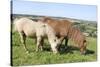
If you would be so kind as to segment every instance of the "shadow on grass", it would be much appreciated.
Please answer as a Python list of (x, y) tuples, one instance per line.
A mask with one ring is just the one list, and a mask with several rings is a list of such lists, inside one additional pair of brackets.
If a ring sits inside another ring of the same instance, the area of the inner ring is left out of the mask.
[[(76, 51), (80, 51), (79, 48), (78, 48), (74, 46), (69, 46), (61, 45), (60, 48), (58, 48), (59, 53), (62, 54), (67, 54), (68, 53), (73, 54), (75, 50)], [(43, 47), (43, 51), (47, 51), (48, 52), (52, 51), (50, 45), (46, 45), (44, 46)], [(87, 49), (85, 55), (93, 54), (96, 53), (92, 50)], [(35, 48), (34, 50), (32, 50), (28, 49), (29, 53), (36, 52)]]
[(88, 50), (87, 48), (86, 52), (86, 56), (88, 54), (93, 54), (96, 53), (92, 50)]
[(43, 51), (52, 51), (50, 46), (47, 45), (43, 47)]
[[(50, 52), (52, 51), (50, 45), (44, 45), (43, 48), (43, 50), (41, 51), (40, 48), (38, 52), (43, 52), (43, 51)], [(36, 52), (36, 48), (32, 49), (27, 48), (30, 54), (31, 53)]]
[[(69, 46), (61, 45), (59, 49), (60, 54), (64, 54), (68, 53), (73, 54), (74, 52), (72, 51), (80, 51), (79, 48), (78, 48), (74, 46)], [(92, 54), (96, 53), (92, 50), (87, 49), (85, 55)]]

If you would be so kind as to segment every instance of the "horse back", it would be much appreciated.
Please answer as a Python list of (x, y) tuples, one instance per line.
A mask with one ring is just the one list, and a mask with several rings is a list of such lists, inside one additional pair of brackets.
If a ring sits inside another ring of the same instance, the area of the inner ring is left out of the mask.
[(68, 31), (70, 26), (71, 26), (72, 23), (70, 21), (66, 20), (61, 20), (53, 19), (48, 17), (44, 17), (46, 18), (43, 18), (42, 22), (43, 20), (43, 22), (48, 24), (55, 30), (57, 35), (63, 36), (67, 36)]

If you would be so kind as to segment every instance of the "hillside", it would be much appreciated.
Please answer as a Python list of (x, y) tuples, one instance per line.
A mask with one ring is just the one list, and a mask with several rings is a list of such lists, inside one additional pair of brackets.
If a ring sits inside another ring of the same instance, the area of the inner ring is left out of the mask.
[[(97, 22), (95, 21), (91, 21), (78, 19), (69, 18), (63, 17), (56, 17), (48, 16), (56, 19), (65, 19), (69, 20), (74, 23), (74, 25), (80, 29), (86, 36), (90, 36), (95, 37), (97, 36)], [(27, 17), (33, 19), (33, 20), (40, 19), (45, 16), (34, 15), (30, 15), (20, 14), (11, 14), (11, 19), (14, 20), (16, 18)]]

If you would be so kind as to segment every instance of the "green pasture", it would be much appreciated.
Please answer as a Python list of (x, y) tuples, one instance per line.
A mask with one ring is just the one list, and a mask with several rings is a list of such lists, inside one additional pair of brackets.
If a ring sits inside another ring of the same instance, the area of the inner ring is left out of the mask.
[(33, 65), (48, 64), (57, 64), (66, 63), (70, 63), (85, 62), (93, 62), (97, 60), (97, 39), (92, 37), (87, 37), (88, 44), (87, 45), (87, 50), (88, 48), (87, 52), (88, 51), (86, 55), (81, 55), (79, 50), (75, 47), (72, 45), (75, 43), (71, 43), (71, 40), (68, 45), (68, 49), (57, 54), (53, 54), (51, 50), (50, 45), (48, 42), (48, 40), (45, 40), (44, 46), (44, 50), (42, 51), (37, 52), (35, 51), (36, 47), (35, 41), (33, 39), (29, 38), (28, 37), (26, 41), (27, 47), (30, 52), (29, 54), (26, 53), (24, 49), (22, 43), (21, 45), (19, 34), (17, 32), (13, 32), (11, 36), (12, 36), (12, 41), (11, 45), (12, 49), (11, 48), (12, 52), (11, 57), (12, 62), (11, 62), (13, 66), (24, 65)]

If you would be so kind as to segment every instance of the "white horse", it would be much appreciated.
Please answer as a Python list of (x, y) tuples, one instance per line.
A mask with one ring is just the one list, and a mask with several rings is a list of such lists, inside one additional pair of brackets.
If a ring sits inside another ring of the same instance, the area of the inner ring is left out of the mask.
[(24, 46), (24, 47), (28, 53), (28, 51), (26, 47), (26, 42), (25, 44), (26, 37), (36, 38), (37, 44), (36, 51), (40, 50), (39, 49), (39, 47), (42, 51), (43, 49), (43, 38), (46, 36), (48, 39), (51, 46), (53, 52), (56, 53), (58, 52), (57, 48), (58, 44), (59, 46), (60, 40), (56, 37), (55, 32), (52, 28), (52, 27), (46, 24), (41, 22), (42, 21), (38, 21), (36, 22), (28, 18), (21, 18), (14, 21), (14, 26), (17, 32), (18, 31), (19, 32), (21, 39), (21, 41)]

